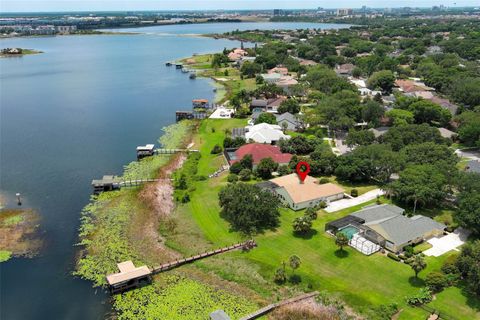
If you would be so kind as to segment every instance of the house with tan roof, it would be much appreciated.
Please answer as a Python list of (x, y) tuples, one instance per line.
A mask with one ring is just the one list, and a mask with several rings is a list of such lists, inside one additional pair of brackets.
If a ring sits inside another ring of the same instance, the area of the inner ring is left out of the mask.
[(308, 175), (302, 183), (297, 174), (291, 174), (275, 178), (265, 183), (260, 183), (259, 187), (269, 190), (276, 194), (281, 201), (295, 211), (318, 205), (321, 201), (329, 202), (343, 199), (345, 190), (337, 185), (331, 183), (319, 184), (318, 180)]

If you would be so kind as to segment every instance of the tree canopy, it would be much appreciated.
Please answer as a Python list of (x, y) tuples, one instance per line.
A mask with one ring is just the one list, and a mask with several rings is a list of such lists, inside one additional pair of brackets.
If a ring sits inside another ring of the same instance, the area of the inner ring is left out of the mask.
[(233, 229), (248, 234), (259, 232), (263, 230), (278, 226), (279, 220), (279, 212), (278, 208), (280, 204), (278, 199), (270, 192), (261, 189), (256, 186), (239, 182), (240, 183), (230, 184), (220, 190), (219, 195), (219, 204), (222, 209), (221, 213), (222, 217), (229, 221)]

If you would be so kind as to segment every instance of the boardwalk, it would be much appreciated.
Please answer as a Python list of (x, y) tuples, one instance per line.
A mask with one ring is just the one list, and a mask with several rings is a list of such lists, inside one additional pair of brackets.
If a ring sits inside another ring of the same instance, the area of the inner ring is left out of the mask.
[(185, 264), (198, 260), (215, 255), (227, 252), (238, 249), (251, 249), (257, 246), (254, 240), (249, 240), (242, 243), (235, 244), (230, 246), (215, 250), (205, 252), (191, 257), (178, 260), (163, 264), (152, 269), (152, 274), (159, 273), (179, 266)]
[(318, 293), (317, 291), (313, 292), (304, 294), (285, 300), (281, 301), (277, 303), (271, 304), (256, 311), (248, 315), (241, 318), (240, 320), (247, 320), (256, 319), (268, 313), (274, 309), (283, 306), (303, 300), (305, 300), (313, 297), (319, 294)]
[(193, 149), (156, 149), (155, 152), (155, 154), (172, 154), (185, 152), (186, 153), (195, 152), (199, 152), (199, 150)]

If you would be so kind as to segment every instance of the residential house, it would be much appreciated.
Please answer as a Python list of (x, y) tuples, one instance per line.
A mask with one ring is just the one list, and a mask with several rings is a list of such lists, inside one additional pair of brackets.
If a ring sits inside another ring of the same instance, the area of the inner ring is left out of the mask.
[(288, 175), (282, 176), (257, 185), (263, 189), (267, 189), (276, 194), (281, 201), (293, 210), (301, 210), (310, 207), (316, 206), (323, 201), (327, 203), (338, 200), (343, 198), (345, 190), (337, 185), (331, 183), (321, 184), (318, 183), (317, 179), (307, 176), (303, 182), (301, 182), (297, 174), (293, 173)]
[(372, 128), (367, 130), (372, 131), (376, 139), (382, 136), (386, 133), (387, 133), (390, 128), (388, 127), (380, 127), (376, 128)]
[(288, 112), (284, 113), (276, 116), (277, 123), (282, 129), (285, 128), (290, 131), (295, 131), (299, 130), (302, 126), (302, 122), (299, 120), (297, 116), (292, 114)]
[(399, 79), (395, 81), (395, 87), (396, 85), (399, 89), (399, 90), (405, 93), (413, 93), (419, 91), (433, 91), (436, 89), (429, 87), (422, 82), (417, 79)]
[(276, 84), (278, 87), (282, 88), (285, 94), (290, 95), (292, 94), (291, 87), (292, 87), (298, 84), (298, 81), (292, 77), (290, 76), (282, 76), (282, 77)]
[(456, 138), (457, 134), (454, 132), (445, 128), (438, 128), (439, 131), (441, 136), (445, 138), (452, 139), (452, 140)]
[(378, 251), (379, 247), (383, 247), (393, 252), (401, 252), (405, 246), (416, 244), (434, 237), (442, 235), (446, 227), (444, 224), (437, 222), (430, 218), (420, 215), (416, 215), (412, 217), (408, 217), (404, 215), (404, 209), (390, 204), (368, 206), (350, 215), (326, 224), (326, 231), (336, 234), (338, 232), (344, 232), (350, 240), (349, 244), (358, 250), (367, 254), (372, 254), (371, 250), (365, 250), (365, 245), (368, 247)]
[(251, 141), (259, 143), (274, 144), (278, 143), (282, 139), (290, 139), (290, 135), (285, 135), (279, 125), (273, 125), (265, 123), (261, 123), (259, 124), (245, 127), (246, 131), (245, 134), (245, 138), (247, 141)]
[(268, 69), (268, 74), (278, 73), (279, 74), (284, 76), (288, 75), (288, 68), (284, 67), (276, 67), (269, 70)]
[(433, 98), (429, 99), (430, 101), (435, 103), (438, 104), (444, 108), (449, 110), (450, 111), (452, 115), (456, 115), (458, 110), (459, 106), (451, 102), (450, 101), (450, 100), (438, 97), (439, 96), (434, 96)]
[(241, 146), (237, 149), (229, 149), (225, 150), (225, 155), (230, 165), (242, 159), (246, 155), (251, 155), (253, 160), (253, 166), (254, 168), (259, 164), (262, 159), (269, 158), (280, 165), (286, 165), (291, 161), (292, 155), (288, 153), (282, 153), (279, 147), (272, 145), (257, 143), (252, 143)]
[(355, 67), (356, 66), (350, 63), (346, 63), (348, 64), (344, 64), (338, 65), (336, 66), (335, 71), (338, 75), (343, 76), (351, 76), (352, 74), (352, 72)]
[(281, 103), (287, 99), (286, 97), (280, 96), (279, 97), (268, 99), (252, 99), (250, 106), (250, 108), (253, 113), (253, 110), (261, 110), (267, 112), (273, 113), (277, 113), (278, 112), (278, 108), (281, 104)]
[(229, 60), (235, 62), (239, 60), (243, 57), (248, 55), (247, 51), (243, 50), (244, 49), (239, 49), (237, 48), (230, 52), (228, 55)]

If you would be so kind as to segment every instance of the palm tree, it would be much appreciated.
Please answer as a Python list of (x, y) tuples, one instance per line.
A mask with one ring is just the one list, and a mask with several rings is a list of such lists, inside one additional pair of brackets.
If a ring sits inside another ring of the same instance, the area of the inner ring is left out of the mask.
[(340, 251), (343, 251), (343, 247), (348, 245), (349, 240), (346, 235), (342, 232), (337, 232), (336, 236), (336, 240), (335, 241), (336, 245), (340, 247)]
[(422, 255), (418, 254), (414, 256), (413, 260), (410, 265), (412, 269), (413, 269), (415, 273), (415, 277), (418, 278), (418, 273), (425, 269), (427, 265)]
[(289, 259), (289, 264), (292, 269), (292, 274), (294, 274), (294, 271), (301, 266), (301, 262), (300, 258), (296, 255), (291, 255)]

